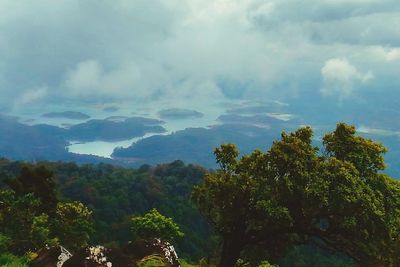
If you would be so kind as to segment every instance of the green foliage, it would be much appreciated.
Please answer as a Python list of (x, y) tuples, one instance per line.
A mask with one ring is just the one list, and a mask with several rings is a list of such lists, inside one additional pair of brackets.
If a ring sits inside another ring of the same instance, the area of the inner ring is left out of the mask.
[(104, 244), (114, 241), (122, 243), (132, 239), (130, 228), (132, 215), (139, 216), (154, 208), (164, 215), (171, 218), (178, 224), (185, 236), (177, 241), (175, 245), (179, 255), (194, 261), (209, 254), (216, 242), (211, 239), (211, 230), (194, 205), (190, 202), (190, 197), (193, 186), (201, 180), (205, 172), (203, 168), (192, 165), (186, 165), (181, 161), (176, 161), (169, 164), (160, 165), (153, 167), (145, 165), (138, 169), (128, 169), (105, 164), (79, 166), (72, 163), (50, 163), (46, 164), (54, 171), (61, 197), (67, 201), (80, 201), (93, 210), (93, 217), (95, 232), (91, 237), (91, 242), (97, 244)]
[(137, 263), (138, 267), (167, 267), (168, 265), (161, 256), (157, 255), (149, 255), (142, 259)]
[[(183, 267), (195, 267), (196, 265), (191, 264), (187, 262), (187, 261), (183, 259), (179, 259), (180, 266)], [(200, 266), (202, 267), (202, 265), (198, 265)]]
[(0, 233), (0, 251), (7, 251), (10, 245), (12, 240), (11, 239), (10, 237), (5, 235), (6, 234)]
[(133, 217), (132, 220), (131, 230), (135, 237), (145, 239), (156, 238), (160, 238), (164, 240), (173, 241), (184, 236), (184, 235), (180, 230), (178, 225), (170, 218), (166, 217), (161, 214), (154, 208), (147, 213), (142, 216)]
[(91, 216), (92, 212), (88, 208), (78, 201), (73, 201), (75, 202), (58, 203), (56, 213), (53, 224), (54, 230), (55, 235), (60, 239), (60, 243), (64, 246), (72, 250), (75, 250), (82, 247), (87, 246), (90, 236), (94, 232), (92, 219)]
[(382, 145), (355, 135), (355, 128), (344, 124), (338, 124), (335, 131), (326, 135), (323, 139), (325, 154), (319, 154), (318, 149), (312, 145), (312, 129), (308, 127), (301, 128), (291, 134), (282, 133), (281, 140), (273, 143), (271, 148), (265, 153), (257, 150), (237, 160), (238, 153), (234, 145), (223, 145), (215, 151), (216, 159), (220, 166), (219, 170), (206, 175), (202, 184), (194, 188), (193, 197), (202, 213), (221, 236), (223, 240), (220, 267), (232, 266), (245, 248), (260, 245), (268, 252), (268, 258), (276, 261), (293, 244), (313, 242), (320, 240), (328, 248), (345, 252), (363, 266), (373, 266), (379, 264), (394, 266), (399, 261), (398, 244), (400, 240), (398, 234), (400, 228), (399, 213), (400, 209), (399, 196), (400, 183), (378, 172), (384, 168), (383, 154), (386, 150)]
[(30, 248), (30, 249), (34, 248), (34, 242), (29, 238), (36, 232), (32, 227), (34, 221), (38, 222), (40, 219), (35, 216), (41, 216), (41, 214), (37, 215), (38, 211), (37, 210), (40, 205), (40, 201), (31, 194), (19, 196), (13, 191), (9, 190), (0, 190), (0, 203), (1, 207), (0, 212), (0, 226), (2, 238), (2, 246), (6, 248), (5, 252), (11, 250), (20, 253), (24, 253), (24, 249)]
[[(22, 255), (29, 251), (35, 251), (42, 248), (46, 245), (52, 246), (58, 244), (61, 240), (64, 245), (73, 249), (86, 245), (89, 238), (88, 234), (92, 233), (92, 225), (90, 221), (90, 211), (81, 203), (66, 203), (58, 202), (55, 193), (55, 184), (52, 180), (52, 174), (44, 165), (32, 166), (24, 164), (21, 169), (21, 173), (14, 178), (7, 181), (12, 190), (6, 189), (0, 190), (0, 245), (1, 251), (7, 251)], [(56, 208), (52, 207), (56, 203)]]
[[(212, 231), (191, 201), (190, 197), (193, 186), (201, 180), (205, 172), (202, 167), (191, 165), (186, 165), (181, 161), (174, 162), (153, 167), (145, 165), (136, 170), (104, 164), (79, 166), (73, 163), (53, 162), (55, 163), (43, 162), (38, 164), (45, 167), (52, 172), (60, 203), (78, 201), (82, 203), (92, 211), (91, 219), (94, 225), (94, 232), (89, 231), (91, 244), (107, 244), (111, 242), (116, 245), (124, 243), (133, 238), (130, 232), (131, 215), (141, 215), (153, 208), (157, 208), (159, 212), (173, 219), (178, 224), (185, 236), (177, 241), (174, 245), (177, 249), (179, 255), (196, 262), (201, 257), (208, 256), (213, 249), (216, 242), (212, 235)], [(67, 236), (80, 236), (79, 231), (71, 230), (68, 225), (65, 230), (60, 227), (61, 223), (55, 223), (60, 219), (55, 210), (49, 217), (51, 238), (58, 238), (60, 243), (70, 249), (71, 243), (74, 248), (73, 240), (67, 241)], [(28, 164), (19, 162), (12, 162), (2, 159), (0, 163), (0, 183), (9, 177), (13, 179), (21, 175), (21, 169)], [(41, 215), (36, 205), (32, 210), (35, 215)], [(40, 205), (40, 199), (32, 196)], [(34, 170), (36, 164), (29, 167)], [(84, 229), (86, 224), (79, 226)], [(82, 235), (84, 241), (87, 235)], [(77, 221), (71, 220), (70, 223)]]
[(340, 122), (337, 126), (335, 131), (326, 135), (322, 140), (328, 155), (342, 161), (347, 161), (352, 163), (355, 168), (359, 171), (361, 176), (365, 178), (372, 175), (373, 176), (376, 172), (385, 168), (385, 165), (383, 155), (388, 150), (381, 144), (359, 136), (355, 136), (356, 130), (354, 126), (350, 126)]
[(280, 262), (279, 266), (284, 267), (288, 267), (292, 266), (301, 267), (317, 267), (321, 266), (338, 267), (356, 267), (357, 265), (350, 259), (344, 255), (334, 251), (325, 251), (321, 249), (315, 247), (302, 245), (303, 246), (296, 246), (291, 249)]
[(39, 211), (45, 213), (52, 213), (55, 211), (57, 203), (57, 198), (55, 190), (55, 184), (52, 178), (53, 174), (49, 169), (42, 165), (34, 166), (28, 164), (24, 164), (20, 170), (20, 174), (13, 179), (10, 179), (6, 181), (8, 185), (17, 195), (22, 196), (31, 193), (40, 200)]
[[(192, 196), (200, 211), (211, 224), (222, 239), (222, 257), (231, 256), (243, 258), (243, 263), (255, 267), (263, 258), (277, 263), (289, 248), (296, 244), (312, 244), (317, 241), (328, 250), (344, 251), (364, 266), (375, 264), (394, 266), (399, 261), (400, 247), (398, 236), (400, 221), (400, 187), (398, 182), (380, 172), (384, 168), (383, 155), (385, 150), (382, 145), (355, 135), (354, 128), (340, 123), (335, 131), (325, 136), (322, 154), (312, 144), (312, 130), (306, 127), (291, 133), (283, 133), (281, 140), (274, 142), (270, 150), (263, 152), (257, 150), (238, 159), (239, 152), (234, 145), (223, 145), (214, 152), (221, 169), (205, 175), (204, 182), (195, 188)], [(138, 170), (122, 168), (104, 164), (78, 166), (72, 163), (40, 163), (41, 167), (2, 160), (0, 164), (1, 177), (16, 177), (7, 181), (13, 190), (0, 190), (0, 251), (11, 251), (21, 247), (20, 255), (29, 249), (58, 242), (73, 250), (90, 242), (104, 244), (114, 240), (122, 243), (132, 237), (129, 232), (135, 218), (139, 227), (134, 228), (137, 236), (159, 236), (170, 239), (182, 232), (187, 234), (177, 241), (178, 254), (194, 262), (203, 257), (213, 256), (212, 250), (217, 238), (210, 234), (210, 230), (190, 200), (192, 187), (202, 181), (204, 169), (178, 161), (154, 167), (144, 166)], [(297, 256), (307, 263), (314, 261), (313, 256), (324, 263), (328, 262), (329, 255), (323, 253), (317, 256), (305, 250), (288, 253), (287, 257), (292, 265)], [(57, 193), (62, 201), (54, 199)], [(54, 173), (54, 183), (49, 173)], [(150, 210), (149, 215), (139, 216)], [(332, 262), (341, 262), (332, 258)]]
[(0, 266), (5, 267), (27, 267), (28, 265), (28, 259), (25, 257), (18, 257), (14, 255), (6, 253), (4, 254), (0, 254)]
[(53, 246), (58, 244), (58, 238), (50, 238), (49, 217), (47, 214), (41, 214), (39, 215), (34, 217), (32, 221), (30, 237), (30, 239), (33, 244), (34, 248), (42, 248), (46, 245)]
[[(242, 259), (238, 259), (235, 265), (235, 267), (247, 267), (254, 266), (249, 263), (251, 262), (246, 262), (246, 261)], [(268, 261), (263, 260), (257, 265), (255, 266), (260, 267), (278, 267), (277, 265), (273, 265), (268, 262)], [(297, 265), (295, 266), (297, 267)]]
[(271, 264), (267, 261), (263, 261), (257, 266), (260, 267), (277, 267), (277, 265), (273, 265)]

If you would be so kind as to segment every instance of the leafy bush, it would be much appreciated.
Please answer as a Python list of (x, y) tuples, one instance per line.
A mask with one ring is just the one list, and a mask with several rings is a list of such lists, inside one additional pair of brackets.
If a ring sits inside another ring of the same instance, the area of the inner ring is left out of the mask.
[(161, 214), (154, 208), (149, 211), (149, 212), (142, 216), (132, 217), (132, 227), (131, 229), (136, 238), (142, 238), (146, 239), (151, 238), (160, 238), (164, 240), (173, 241), (179, 238), (185, 236), (180, 230), (178, 225), (170, 218), (166, 217)]
[(0, 254), (0, 266), (5, 267), (27, 267), (28, 265), (28, 259), (25, 257), (18, 257), (11, 254), (5, 253), (7, 254)]
[(275, 265), (270, 264), (268, 261), (263, 261), (257, 266), (260, 267), (278, 267)]

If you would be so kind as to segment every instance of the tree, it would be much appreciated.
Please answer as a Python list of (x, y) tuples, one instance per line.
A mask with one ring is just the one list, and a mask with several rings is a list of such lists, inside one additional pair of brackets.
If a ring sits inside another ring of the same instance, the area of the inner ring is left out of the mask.
[(161, 214), (154, 208), (147, 213), (142, 216), (137, 216), (132, 218), (131, 230), (135, 237), (138, 238), (148, 239), (153, 238), (159, 238), (170, 241), (174, 241), (178, 238), (183, 237), (184, 234), (180, 231), (179, 226), (170, 218), (166, 217)]
[(383, 154), (386, 150), (382, 145), (355, 135), (354, 127), (339, 123), (335, 131), (326, 135), (323, 142), (325, 153), (320, 155), (318, 148), (312, 145), (312, 129), (307, 126), (289, 134), (283, 132), (280, 140), (273, 143), (269, 151), (264, 153), (257, 150), (238, 159), (239, 152), (234, 145), (223, 145), (215, 150), (216, 159), (220, 166), (219, 171), (207, 173), (202, 184), (193, 189), (193, 198), (201, 212), (221, 236), (223, 240), (220, 263), (220, 267), (232, 267), (246, 247), (261, 245), (267, 250), (272, 261), (276, 260), (288, 248), (296, 244), (316, 243), (326, 248), (344, 252), (363, 266), (373, 266), (377, 264), (392, 266), (398, 261), (398, 248), (400, 226), (399, 215), (400, 183), (379, 172), (384, 168)]
[(0, 190), (0, 247), (6, 247), (9, 251), (22, 254), (29, 250), (36, 250), (42, 248), (46, 245), (56, 245), (60, 240), (61, 244), (71, 249), (76, 249), (87, 245), (90, 235), (93, 231), (93, 225), (91, 219), (91, 211), (80, 202), (63, 203), (58, 201), (55, 188), (55, 184), (52, 178), (53, 174), (48, 168), (43, 165), (34, 165), (24, 164), (19, 175), (12, 179), (7, 180), (7, 183), (12, 190)]
[(38, 208), (41, 202), (31, 194), (32, 193), (21, 196), (16, 195), (12, 190), (0, 190), (0, 248), (4, 251), (10, 251), (17, 254), (23, 254), (28, 250), (32, 250), (41, 248), (46, 244), (55, 244), (58, 240), (50, 237), (50, 226), (47, 214), (42, 213), (38, 214)]
[(53, 221), (53, 230), (54, 234), (60, 239), (60, 243), (64, 246), (73, 251), (88, 245), (88, 243), (90, 236), (94, 231), (92, 219), (91, 217), (92, 213), (87, 207), (80, 202), (76, 201), (72, 202), (62, 202), (58, 203), (55, 217)]
[(34, 249), (39, 249), (45, 247), (46, 245), (49, 246), (53, 246), (58, 245), (58, 238), (56, 237), (51, 238), (51, 232), (49, 220), (49, 216), (43, 213), (38, 216), (34, 217), (32, 222), (30, 234), (30, 239), (33, 244)]
[(359, 136), (355, 136), (356, 130), (354, 126), (350, 126), (340, 122), (337, 126), (335, 131), (326, 135), (323, 139), (323, 143), (325, 147), (327, 155), (331, 157), (334, 157), (339, 160), (344, 161), (351, 162), (353, 165), (360, 173), (361, 178), (367, 179), (376, 175), (377, 171), (384, 170), (385, 166), (383, 155), (388, 150), (381, 144), (368, 139), (363, 138)]
[(302, 245), (300, 246), (296, 246), (292, 248), (286, 253), (284, 258), (280, 260), (280, 265), (285, 266), (293, 266), (294, 262), (296, 267), (316, 267), (320, 266), (339, 267), (357, 267), (357, 265), (350, 259), (339, 253), (332, 251), (328, 251), (314, 246), (306, 245)]
[(40, 212), (50, 214), (54, 214), (57, 204), (58, 200), (56, 195), (55, 184), (53, 180), (53, 173), (49, 169), (42, 165), (34, 166), (27, 164), (21, 167), (21, 171), (19, 175), (13, 179), (10, 179), (6, 182), (11, 189), (21, 196), (31, 193), (40, 200)]

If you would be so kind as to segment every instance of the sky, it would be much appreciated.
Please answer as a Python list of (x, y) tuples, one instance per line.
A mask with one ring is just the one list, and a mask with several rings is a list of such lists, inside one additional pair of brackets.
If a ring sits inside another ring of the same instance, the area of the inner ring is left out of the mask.
[(111, 0), (57, 0), (0, 0), (0, 113), (18, 113), (29, 107), (42, 107), (62, 105), (69, 103), (77, 107), (98, 103), (107, 104), (127, 102), (131, 105), (152, 108), (193, 108), (204, 112), (211, 106), (237, 101), (259, 101), (275, 99), (283, 102), (304, 101), (311, 95), (339, 105), (364, 97), (369, 93), (383, 95), (388, 91), (395, 92), (400, 84), (400, 2), (396, 0), (237, 0), (233, 1), (219, 0), (212, 1), (196, 0)]

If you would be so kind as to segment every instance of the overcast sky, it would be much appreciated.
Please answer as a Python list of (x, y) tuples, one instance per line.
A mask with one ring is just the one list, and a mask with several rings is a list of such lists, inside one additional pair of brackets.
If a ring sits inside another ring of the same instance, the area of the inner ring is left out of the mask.
[(377, 91), (400, 89), (400, 2), (396, 0), (263, 0), (206, 1), (202, 0), (137, 0), (56, 0), (0, 0), (0, 110), (7, 111), (22, 109), (28, 105), (38, 105), (71, 101), (77, 103), (127, 101), (152, 104), (164, 102), (179, 107), (193, 103), (204, 106), (234, 99), (259, 100), (275, 98), (282, 101), (312, 94), (338, 102), (354, 98), (368, 90)]

